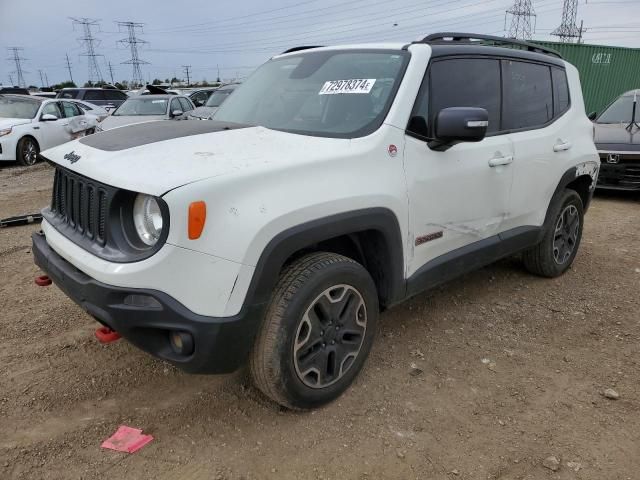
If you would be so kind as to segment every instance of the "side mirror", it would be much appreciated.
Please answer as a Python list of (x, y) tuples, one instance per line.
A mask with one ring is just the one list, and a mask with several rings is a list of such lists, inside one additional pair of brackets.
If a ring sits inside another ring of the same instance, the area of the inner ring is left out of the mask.
[(54, 121), (58, 120), (58, 117), (52, 114), (45, 114), (41, 116), (41, 121)]
[(465, 107), (450, 107), (442, 110), (437, 114), (435, 124), (435, 135), (436, 139), (430, 143), (430, 147), (437, 150), (445, 150), (451, 146), (461, 142), (478, 142), (484, 139), (486, 135), (489, 123), (487, 110), (481, 108)]
[(597, 117), (597, 112), (590, 112), (588, 116), (589, 120), (594, 121)]
[(171, 112), (171, 116), (174, 117), (175, 117), (179, 116), (183, 114), (183, 111), (181, 110), (176, 109)]

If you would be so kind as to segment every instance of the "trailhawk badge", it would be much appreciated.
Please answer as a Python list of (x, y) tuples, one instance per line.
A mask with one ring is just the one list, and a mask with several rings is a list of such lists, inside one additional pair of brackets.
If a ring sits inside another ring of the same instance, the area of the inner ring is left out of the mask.
[(66, 154), (65, 154), (63, 158), (73, 164), (79, 160), (80, 160), (81, 157), (78, 155), (76, 155), (74, 151), (72, 151)]

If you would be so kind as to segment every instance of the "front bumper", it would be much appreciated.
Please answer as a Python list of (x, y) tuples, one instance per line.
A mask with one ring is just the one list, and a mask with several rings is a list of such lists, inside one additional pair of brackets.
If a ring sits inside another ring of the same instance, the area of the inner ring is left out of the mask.
[[(604, 152), (600, 151), (601, 163), (600, 171), (598, 179), (597, 188), (602, 189), (633, 191), (640, 191), (640, 156), (639, 152), (619, 153)], [(615, 155), (615, 159), (620, 163), (609, 163), (609, 154)]]
[[(238, 315), (230, 317), (211, 317), (196, 314), (167, 294), (153, 290), (116, 287), (97, 281), (79, 270), (49, 247), (44, 234), (40, 232), (32, 235), (34, 261), (64, 293), (102, 324), (114, 330), (139, 348), (190, 373), (229, 373), (238, 369), (246, 360), (258, 329), (262, 313), (261, 306), (244, 306)], [(195, 349), (189, 356), (178, 355), (171, 347), (168, 336), (171, 331), (187, 332), (193, 336)], [(133, 295), (137, 296), (135, 301), (125, 301)]]

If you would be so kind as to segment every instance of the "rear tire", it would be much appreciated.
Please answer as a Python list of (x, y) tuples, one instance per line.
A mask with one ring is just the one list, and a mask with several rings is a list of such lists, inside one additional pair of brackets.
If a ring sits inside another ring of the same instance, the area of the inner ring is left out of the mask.
[(572, 264), (578, 251), (582, 235), (584, 215), (584, 210), (581, 198), (574, 190), (567, 189), (555, 198), (550, 206), (549, 215), (550, 222), (546, 227), (545, 235), (540, 243), (523, 253), (523, 260), (525, 268), (530, 272), (537, 275), (550, 278), (559, 276), (568, 270)]
[(17, 161), (20, 165), (25, 166), (33, 166), (37, 162), (37, 158), (39, 151), (39, 146), (36, 140), (31, 137), (24, 137), (18, 142), (17, 149)]
[(361, 369), (369, 353), (374, 337), (379, 311), (376, 287), (369, 273), (358, 263), (349, 258), (337, 254), (320, 252), (307, 255), (287, 266), (281, 274), (250, 358), (250, 373), (255, 384), (267, 397), (290, 409), (311, 409), (333, 401), (349, 387)]

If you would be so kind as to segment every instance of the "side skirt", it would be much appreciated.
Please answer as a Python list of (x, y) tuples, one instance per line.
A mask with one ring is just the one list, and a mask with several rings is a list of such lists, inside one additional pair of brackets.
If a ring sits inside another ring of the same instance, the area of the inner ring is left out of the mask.
[(543, 227), (531, 226), (516, 228), (482, 240), (478, 241), (442, 255), (426, 263), (407, 280), (407, 298), (442, 284), (460, 276), (488, 265), (506, 257), (510, 256), (535, 245), (542, 239), (544, 232)]

